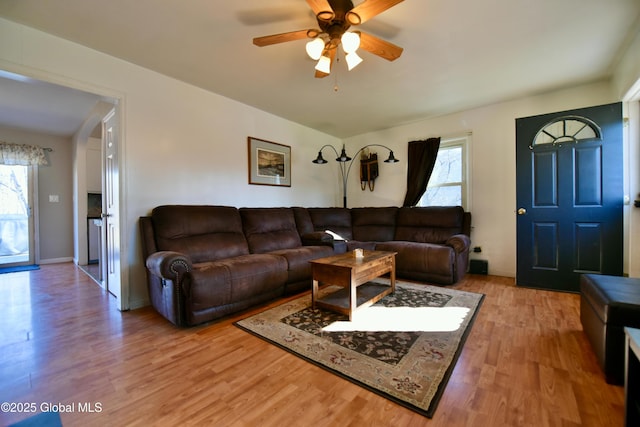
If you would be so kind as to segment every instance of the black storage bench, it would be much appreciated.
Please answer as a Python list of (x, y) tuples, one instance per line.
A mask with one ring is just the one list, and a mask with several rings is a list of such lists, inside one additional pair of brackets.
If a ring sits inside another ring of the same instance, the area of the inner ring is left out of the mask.
[(624, 384), (625, 349), (625, 341), (624, 326), (640, 328), (640, 279), (636, 278), (590, 274), (585, 274), (580, 277), (581, 300), (580, 309), (581, 323), (590, 343), (603, 370), (607, 382), (611, 384)]

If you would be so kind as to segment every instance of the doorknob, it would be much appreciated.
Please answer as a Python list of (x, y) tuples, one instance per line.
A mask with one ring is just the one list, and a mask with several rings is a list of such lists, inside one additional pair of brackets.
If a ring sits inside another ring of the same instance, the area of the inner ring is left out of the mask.
[(101, 218), (105, 218), (113, 216), (111, 215), (113, 214), (109, 214), (101, 213)]
[(517, 214), (520, 215), (525, 215), (527, 211), (526, 210), (525, 208), (520, 208), (517, 210)]

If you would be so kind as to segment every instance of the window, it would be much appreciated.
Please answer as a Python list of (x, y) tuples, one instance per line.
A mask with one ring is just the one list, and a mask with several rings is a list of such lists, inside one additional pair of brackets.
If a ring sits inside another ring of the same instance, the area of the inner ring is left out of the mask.
[(469, 136), (447, 139), (443, 139), (440, 145), (433, 172), (430, 179), (427, 189), (417, 206), (461, 206), (468, 211), (467, 200), (468, 182), (467, 171), (467, 149)]
[(578, 143), (582, 141), (597, 139), (601, 139), (601, 132), (598, 126), (593, 122), (587, 118), (575, 116), (569, 116), (556, 119), (542, 128), (537, 134), (534, 139), (534, 143), (530, 148), (547, 145), (561, 145), (564, 143)]

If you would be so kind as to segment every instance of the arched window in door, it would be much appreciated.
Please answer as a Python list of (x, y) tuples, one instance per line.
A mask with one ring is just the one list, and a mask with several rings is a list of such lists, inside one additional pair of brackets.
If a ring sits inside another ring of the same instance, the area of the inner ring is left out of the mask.
[(576, 116), (566, 116), (555, 119), (551, 122), (543, 126), (537, 133), (532, 144), (529, 148), (531, 149), (542, 146), (556, 146), (568, 143), (578, 143), (584, 141), (598, 139), (602, 139), (602, 134), (598, 125), (592, 121), (584, 117)]

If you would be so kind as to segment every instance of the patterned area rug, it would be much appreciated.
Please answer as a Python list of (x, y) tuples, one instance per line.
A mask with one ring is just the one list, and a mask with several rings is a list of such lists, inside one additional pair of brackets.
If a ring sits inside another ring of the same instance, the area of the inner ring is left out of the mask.
[[(356, 312), (351, 323), (345, 315), (321, 309), (311, 310), (311, 296), (307, 295), (237, 322), (237, 326), (364, 387), (428, 417), (432, 417), (484, 296), (479, 294), (420, 284), (413, 284), (397, 281), (395, 293), (387, 296), (374, 305)], [(330, 286), (320, 290), (320, 297), (339, 291), (340, 287)], [(388, 279), (377, 279), (373, 285), (388, 285)]]

